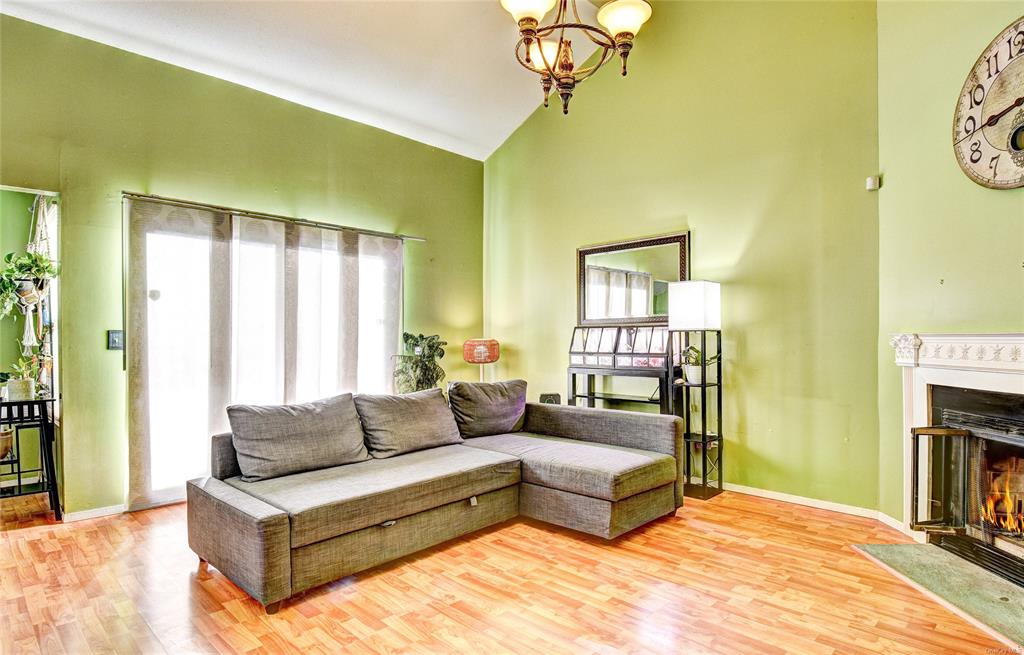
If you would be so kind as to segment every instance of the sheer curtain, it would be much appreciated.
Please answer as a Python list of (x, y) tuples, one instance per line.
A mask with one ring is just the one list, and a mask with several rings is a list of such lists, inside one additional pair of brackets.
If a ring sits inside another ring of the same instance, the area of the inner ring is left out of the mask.
[(586, 317), (595, 319), (604, 318), (642, 317), (652, 314), (653, 282), (652, 276), (648, 273), (593, 266), (586, 266)]
[(228, 430), (225, 406), (234, 403), (270, 404), (308, 401), (343, 392), (390, 392), (392, 383), (391, 366), (398, 347), (401, 318), (403, 247), (400, 239), (235, 215), (156, 202), (126, 199), (128, 220), (127, 346), (129, 385), (129, 509), (138, 509), (183, 499), (185, 480), (209, 473), (209, 435)]

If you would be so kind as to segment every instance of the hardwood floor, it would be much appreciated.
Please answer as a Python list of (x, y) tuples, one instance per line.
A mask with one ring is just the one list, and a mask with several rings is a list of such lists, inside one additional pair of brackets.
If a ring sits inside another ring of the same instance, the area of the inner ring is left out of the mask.
[(45, 519), (43, 497), (3, 501), (0, 513), (0, 653), (441, 653), (748, 653), (756, 655), (858, 653), (1008, 653), (1006, 648), (855, 553), (850, 544), (904, 542), (907, 538), (875, 521), (727, 492), (709, 502), (689, 501), (674, 517), (660, 520), (610, 543), (535, 522), (513, 521), (320, 588), (287, 602), (272, 617), (213, 568), (202, 572), (186, 543), (184, 504), (60, 526)]

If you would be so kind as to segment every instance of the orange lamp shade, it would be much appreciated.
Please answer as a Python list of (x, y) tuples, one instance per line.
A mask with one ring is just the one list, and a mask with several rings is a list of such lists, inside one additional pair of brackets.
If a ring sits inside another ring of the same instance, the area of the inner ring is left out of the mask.
[(465, 342), (463, 348), (463, 358), (467, 363), (478, 364), (488, 364), (498, 361), (500, 353), (499, 342), (493, 339), (470, 339)]

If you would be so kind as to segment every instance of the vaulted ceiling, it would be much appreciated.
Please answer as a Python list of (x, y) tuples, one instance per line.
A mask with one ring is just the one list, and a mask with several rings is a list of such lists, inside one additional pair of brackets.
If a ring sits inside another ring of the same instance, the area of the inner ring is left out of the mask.
[[(256, 89), (293, 102), (370, 125), (476, 159), (484, 159), (512, 133), (541, 102), (540, 81), (515, 63), (512, 49), (518, 34), (513, 21), (496, 0), (177, 1), (171, 0), (121, 1), (4, 0), (0, 8), (3, 13)], [(580, 0), (580, 12), (593, 17), (593, 6)], [(591, 51), (577, 47), (577, 60), (582, 61)]]

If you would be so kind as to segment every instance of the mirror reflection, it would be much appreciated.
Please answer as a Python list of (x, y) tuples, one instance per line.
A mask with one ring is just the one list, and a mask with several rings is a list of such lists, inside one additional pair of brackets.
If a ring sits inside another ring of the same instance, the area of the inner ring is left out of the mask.
[(583, 266), (585, 316), (586, 320), (663, 318), (667, 315), (668, 293), (668, 282), (679, 281), (680, 259), (680, 247), (678, 242), (584, 255)]

